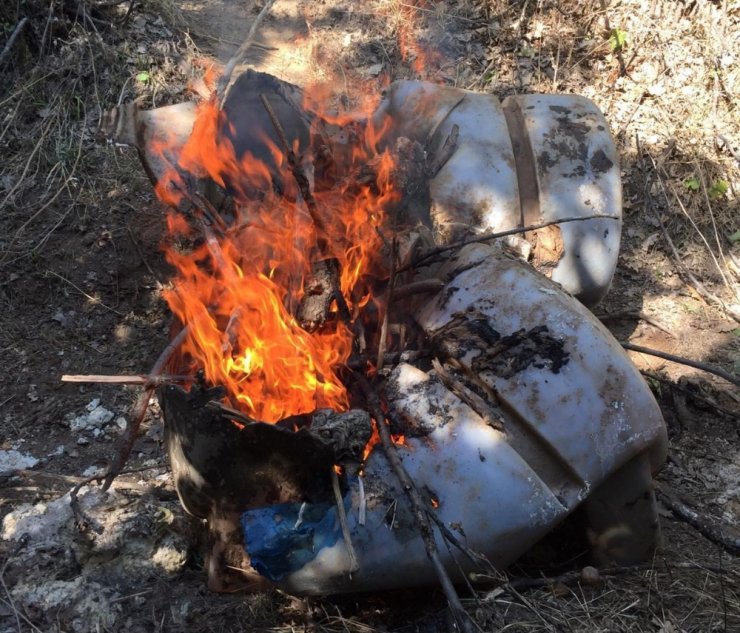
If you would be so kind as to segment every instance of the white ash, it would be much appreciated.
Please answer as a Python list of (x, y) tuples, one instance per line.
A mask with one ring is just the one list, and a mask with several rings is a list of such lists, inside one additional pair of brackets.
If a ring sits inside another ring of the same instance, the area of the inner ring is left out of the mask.
[(71, 421), (70, 426), (71, 430), (79, 432), (84, 431), (91, 431), (100, 433), (100, 429), (110, 422), (115, 416), (115, 414), (101, 405), (99, 398), (94, 398), (86, 407), (87, 413), (76, 417)]
[(69, 622), (72, 630), (76, 633), (86, 633), (90, 631), (110, 630), (122, 609), (122, 605), (115, 601), (121, 596), (109, 587), (81, 576), (71, 580), (51, 580), (37, 584), (36, 582), (20, 583), (11, 590), (11, 594), (17, 607), (21, 606), (26, 612), (53, 613), (68, 612), (70, 616)]
[(187, 561), (190, 535), (174, 494), (163, 498), (161, 484), (154, 478), (132, 486), (131, 482), (117, 490), (115, 481), (110, 491), (103, 493), (98, 486), (83, 486), (78, 493), (79, 505), (90, 525), (101, 529), (99, 534), (92, 528), (83, 532), (76, 526), (69, 493), (47, 503), (25, 504), (16, 508), (3, 519), (0, 537), (13, 543), (4, 576), (14, 603), (24, 612), (32, 614), (36, 622), (45, 622), (40, 630), (57, 630), (55, 620), (64, 621), (64, 630), (82, 633), (119, 629), (127, 615), (120, 607), (122, 597), (141, 592), (143, 586), (154, 586), (163, 579), (171, 578), (182, 571)]
[(39, 460), (31, 455), (22, 453), (16, 450), (0, 450), (0, 473), (5, 472), (23, 469), (29, 469), (35, 467), (39, 462)]
[(81, 474), (81, 476), (86, 478), (96, 476), (102, 475), (105, 471), (104, 467), (96, 466), (92, 465), (85, 469)]

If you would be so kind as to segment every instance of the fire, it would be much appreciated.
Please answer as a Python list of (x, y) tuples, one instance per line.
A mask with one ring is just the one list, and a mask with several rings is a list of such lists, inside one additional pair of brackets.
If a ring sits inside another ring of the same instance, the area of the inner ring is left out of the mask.
[[(265, 137), (272, 165), (247, 153), (239, 157), (230, 141), (218, 130), (229, 124), (214, 98), (201, 106), (191, 136), (169, 174), (157, 184), (157, 194), (164, 201), (177, 209), (190, 179), (207, 177), (223, 188), (230, 187), (236, 200), (236, 218), (226, 226), (205, 229), (206, 238), (187, 251), (169, 247), (165, 256), (176, 271), (172, 288), (164, 296), (171, 310), (189, 330), (181, 352), (194, 368), (202, 368), (209, 384), (224, 386), (230, 404), (258, 421), (273, 422), (322, 407), (344, 410), (349, 407), (348, 394), (337, 372), (347, 362), (352, 350), (352, 335), (349, 324), (338, 321), (316, 332), (305, 331), (294, 315), (315, 260), (334, 257), (339, 263), (341, 292), (354, 317), (370, 297), (361, 282), (362, 275), (379, 272), (385, 206), (395, 195), (388, 176), (393, 165), (389, 155), (370, 156), (382, 130), (367, 129), (366, 154), (354, 154), (350, 160), (360, 166), (372, 157), (379, 171), (375, 187), (340, 187), (314, 195), (323, 222), (317, 228), (300, 197), (284, 151)], [(172, 236), (187, 236), (191, 226), (176, 214), (170, 218), (169, 228)], [(277, 169), (284, 183), (294, 186), (283, 197), (273, 193), (271, 176)], [(258, 201), (249, 192), (262, 193)], [(163, 157), (168, 147), (160, 147)]]

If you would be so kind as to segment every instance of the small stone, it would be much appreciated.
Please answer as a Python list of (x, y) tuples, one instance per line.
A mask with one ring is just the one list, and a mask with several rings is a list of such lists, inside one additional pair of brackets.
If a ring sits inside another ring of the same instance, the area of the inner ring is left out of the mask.
[(581, 571), (581, 577), (582, 581), (586, 584), (598, 584), (601, 580), (599, 570), (592, 566), (585, 566)]
[(363, 69), (362, 72), (365, 76), (370, 77), (376, 77), (381, 73), (383, 69), (383, 63), (378, 63)]

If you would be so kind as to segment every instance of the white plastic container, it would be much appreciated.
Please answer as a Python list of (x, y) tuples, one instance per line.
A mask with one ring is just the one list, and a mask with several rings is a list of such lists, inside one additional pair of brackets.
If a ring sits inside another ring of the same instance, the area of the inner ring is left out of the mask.
[[(477, 374), (496, 395), (497, 402), (488, 398), (487, 413), (497, 420), (496, 429), (453, 393), (434, 375), (404, 363), (394, 369), (385, 393), (392, 415), (413, 431), (399, 450), (405, 467), (421, 492), (436, 503), (438, 517), (468, 548), (485, 556), (499, 570), (515, 560), (586, 500), (592, 539), (597, 556), (624, 564), (647, 557), (659, 536), (651, 478), (665, 460), (666, 431), (658, 405), (641, 375), (612, 336), (583, 305), (526, 264), (502, 255), (496, 247), (481, 244), (466, 247), (445, 271), (452, 277), (446, 287), (422, 309), (416, 318), (431, 338), (450, 326), (458, 328), (457, 340), (471, 339), (484, 328), (503, 339), (523, 329), (536, 339), (534, 355), (512, 348), (495, 354), (490, 370), (478, 368)], [(359, 524), (361, 497), (358, 480), (350, 481), (345, 501), (352, 541), (359, 565), (353, 572), (334, 506), (303, 507), (303, 521), (296, 527), (301, 504), (285, 504), (247, 512), (242, 516), (246, 548), (254, 566), (282, 588), (296, 594), (326, 594), (434, 584), (437, 580), (401, 489), (379, 447), (369, 457), (363, 482), (367, 516), (364, 526)], [(437, 536), (439, 552), (450, 576), (457, 581), (474, 566)], [(492, 351), (473, 343), (458, 358), (469, 366)]]
[(401, 135), (423, 144), (431, 153), (438, 151), (456, 125), (460, 131), (455, 151), (430, 184), (435, 234), (447, 243), (471, 227), (479, 232), (503, 230), (566, 218), (608, 215), (615, 219), (596, 219), (559, 225), (526, 237), (535, 244), (533, 264), (590, 307), (596, 304), (607, 292), (616, 266), (621, 234), (621, 178), (617, 151), (603, 115), (591, 100), (575, 95), (522, 95), (509, 97), (501, 103), (495, 96), (416, 81), (400, 81), (392, 84), (374, 116), (375, 127), (390, 125), (390, 132), (382, 140), (391, 145)]

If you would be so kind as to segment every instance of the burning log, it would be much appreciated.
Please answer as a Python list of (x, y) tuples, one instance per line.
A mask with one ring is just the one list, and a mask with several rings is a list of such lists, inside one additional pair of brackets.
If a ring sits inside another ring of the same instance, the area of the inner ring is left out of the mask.
[[(198, 230), (207, 237), (190, 252), (167, 255), (178, 271), (169, 305), (190, 331), (168, 374), (181, 377), (202, 369), (205, 378), (186, 391), (174, 385), (159, 386), (168, 450), (181, 502), (187, 511), (208, 521), (212, 533), (211, 586), (223, 588), (227, 566), (254, 569), (271, 582), (295, 594), (324, 594), (423, 585), (439, 580), (449, 589), (485, 561), (503, 569), (585, 502), (596, 555), (623, 563), (645, 556), (657, 538), (651, 477), (665, 459), (665, 430), (658, 407), (638, 371), (596, 318), (563, 287), (591, 306), (606, 292), (616, 263), (621, 217), (617, 155), (601, 114), (585, 98), (535, 95), (511, 98), (502, 105), (493, 97), (416, 82), (396, 82), (371, 117), (322, 112), (307, 92), (250, 70), (235, 81), (221, 108), (214, 101), (201, 106), (188, 141), (146, 129), (161, 119), (140, 112), (133, 128), (157, 185), (159, 196), (178, 209), (183, 197), (208, 211)], [(368, 413), (349, 409), (366, 401), (348, 369), (360, 357), (383, 401), (370, 407), (383, 438), (384, 452), (375, 451)], [(489, 232), (525, 233), (533, 252), (530, 266), (490, 242)], [(234, 201), (227, 213), (198, 197), (210, 188)], [(367, 347), (377, 351), (374, 367), (362, 356)], [(389, 453), (387, 432), (396, 438), (397, 448)], [(470, 555), (458, 561), (450, 544)], [(173, 220), (173, 231), (193, 231)]]

